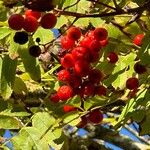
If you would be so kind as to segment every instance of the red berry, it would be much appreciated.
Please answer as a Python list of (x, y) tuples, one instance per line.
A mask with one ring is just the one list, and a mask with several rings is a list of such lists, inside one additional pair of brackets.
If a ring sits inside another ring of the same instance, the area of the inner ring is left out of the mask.
[(103, 96), (101, 95), (106, 96), (107, 90), (108, 89), (103, 86), (101, 84), (99, 87), (98, 85), (95, 89), (95, 94), (99, 96)]
[(29, 16), (24, 19), (24, 23), (23, 27), (25, 31), (30, 32), (35, 32), (37, 29), (39, 24), (38, 23), (37, 19), (31, 16)]
[(53, 93), (52, 95), (51, 93), (50, 100), (54, 103), (58, 103), (60, 99), (59, 98), (58, 94), (57, 93)]
[(79, 60), (81, 61), (76, 61), (74, 67), (75, 73), (81, 77), (88, 75), (90, 69), (90, 65), (87, 61), (83, 61)]
[(25, 15), (26, 17), (31, 16), (37, 19), (38, 20), (41, 16), (41, 12), (37, 11), (34, 11), (30, 9), (29, 9), (25, 11)]
[(50, 13), (48, 13), (44, 15), (41, 19), (40, 23), (42, 27), (46, 29), (50, 29), (54, 27), (55, 26), (57, 22), (57, 18), (54, 14)]
[(81, 120), (77, 126), (79, 128), (81, 128), (85, 127), (88, 122), (87, 117), (85, 116), (83, 116), (82, 115)]
[(64, 69), (62, 70), (57, 73), (58, 79), (59, 81), (66, 82), (70, 81), (71, 76), (69, 71)]
[(92, 40), (90, 44), (89, 43), (89, 47), (90, 51), (95, 52), (99, 52), (101, 48), (100, 42), (96, 40)]
[(69, 85), (74, 88), (77, 88), (81, 85), (82, 81), (80, 77), (74, 74), (70, 76), (72, 77), (71, 78), (69, 82)]
[(75, 111), (77, 110), (77, 108), (73, 106), (69, 105), (64, 105), (63, 108), (63, 110), (65, 113)]
[(61, 45), (63, 49), (69, 49), (74, 47), (75, 45), (75, 41), (70, 39), (70, 38), (67, 37), (69, 36), (63, 36), (61, 39)]
[(93, 39), (92, 39), (89, 37), (85, 36), (80, 42), (80, 46), (87, 48), (89, 48), (89, 45)]
[(82, 86), (83, 94), (87, 96), (93, 96), (94, 95), (94, 91), (95, 87), (93, 83), (89, 82), (84, 82)]
[(97, 110), (95, 110), (89, 113), (88, 120), (91, 122), (96, 124), (101, 122), (103, 119), (103, 114), (101, 112), (101, 110), (100, 112), (97, 108)]
[(97, 39), (98, 41), (102, 41), (107, 39), (108, 35), (108, 33), (106, 29), (104, 28), (97, 28), (94, 30), (94, 34), (93, 32), (95, 39)]
[(141, 46), (142, 45), (142, 41), (144, 37), (144, 34), (139, 34), (135, 36), (133, 40), (133, 43), (138, 46)]
[(67, 31), (67, 35), (70, 39), (74, 40), (78, 40), (81, 36), (81, 30), (77, 27), (73, 27), (69, 28), (69, 30)]
[(141, 64), (139, 63), (141, 62), (137, 62), (134, 66), (134, 69), (136, 73), (141, 74), (145, 73), (147, 71), (145, 66)]
[(139, 86), (139, 82), (137, 78), (133, 77), (132, 77), (128, 79), (127, 78), (126, 84), (126, 88), (131, 89), (129, 90), (137, 89)]
[(90, 70), (89, 75), (89, 81), (94, 84), (94, 83), (99, 84), (99, 83), (103, 78), (103, 74), (100, 70), (96, 69), (92, 69), (94, 70)]
[(65, 68), (70, 68), (74, 66), (74, 60), (72, 54), (67, 53), (62, 59), (61, 57), (61, 65)]
[(94, 52), (90, 51), (90, 60), (89, 58), (90, 62), (94, 63), (97, 62), (100, 58), (100, 54), (101, 53), (97, 52), (92, 51)]
[(14, 14), (10, 16), (8, 20), (9, 27), (14, 30), (21, 30), (23, 26), (24, 22), (24, 17), (22, 15), (18, 14)]
[(75, 60), (89, 60), (89, 53), (87, 48), (81, 47), (77, 47), (73, 49), (72, 52), (71, 52), (74, 59)]
[(62, 86), (59, 88), (57, 93), (60, 99), (60, 100), (65, 101), (72, 97), (73, 95), (73, 91), (71, 87), (66, 85)]
[(108, 52), (107, 59), (109, 62), (110, 63), (114, 64), (115, 63), (118, 61), (118, 55), (114, 52), (110, 52), (109, 54)]
[(107, 46), (108, 44), (108, 37), (107, 39), (100, 41), (100, 45), (103, 47)]

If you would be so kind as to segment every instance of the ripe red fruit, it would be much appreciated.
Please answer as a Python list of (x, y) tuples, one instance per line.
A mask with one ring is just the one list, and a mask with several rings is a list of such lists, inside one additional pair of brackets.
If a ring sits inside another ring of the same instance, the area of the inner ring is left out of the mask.
[(94, 95), (94, 91), (95, 87), (93, 83), (89, 82), (84, 82), (82, 86), (82, 91), (84, 95), (89, 96), (93, 96)]
[(93, 39), (89, 38), (91, 37), (85, 36), (80, 42), (80, 46), (87, 48), (89, 48), (89, 45)]
[(101, 113), (102, 112), (97, 109), (89, 113), (88, 120), (91, 122), (96, 124), (101, 122), (103, 119), (103, 114)]
[(9, 27), (14, 30), (21, 30), (23, 26), (24, 22), (24, 17), (22, 15), (18, 14), (14, 14), (10, 16), (8, 20)]
[(60, 100), (65, 101), (72, 97), (73, 95), (73, 91), (71, 87), (66, 85), (64, 85), (60, 87), (57, 92), (58, 95)]
[(88, 74), (90, 70), (90, 66), (89, 62), (81, 60), (80, 61), (76, 61), (74, 67), (75, 72), (78, 76), (82, 77), (88, 75)]
[(37, 19), (31, 16), (29, 16), (24, 19), (24, 23), (23, 27), (25, 31), (30, 32), (35, 32), (37, 29), (39, 24), (38, 23)]
[(108, 37), (107, 39), (100, 41), (100, 45), (103, 47), (107, 46), (108, 44)]
[(51, 93), (50, 100), (51, 101), (54, 103), (58, 103), (60, 101), (59, 97), (57, 93), (53, 93), (52, 95)]
[(96, 83), (97, 85), (103, 78), (103, 74), (100, 70), (96, 69), (92, 69), (94, 70), (90, 70), (89, 75), (89, 81), (94, 84)]
[(98, 86), (95, 88), (95, 94), (99, 96), (103, 96), (101, 95), (106, 96), (107, 90), (107, 88), (102, 85)]
[(109, 54), (108, 52), (107, 59), (109, 62), (110, 63), (114, 64), (115, 63), (118, 61), (118, 55), (114, 52), (110, 52)]
[(49, 29), (53, 28), (56, 24), (57, 22), (57, 18), (54, 14), (50, 13), (48, 13), (46, 14), (42, 17), (40, 22), (41, 26), (45, 29)]
[(131, 90), (135, 89), (139, 87), (139, 82), (137, 78), (133, 77), (132, 77), (128, 79), (127, 78), (126, 84), (126, 88), (130, 89)]
[(30, 9), (28, 9), (25, 11), (25, 15), (26, 17), (31, 16), (37, 19), (38, 20), (41, 16), (41, 12), (37, 11), (34, 11)]
[(63, 36), (61, 39), (61, 47), (64, 49), (69, 49), (74, 47), (75, 45), (75, 41), (70, 39), (70, 38), (67, 37), (69, 36)]
[(74, 60), (72, 54), (67, 53), (64, 57), (61, 58), (61, 65), (65, 68), (70, 68), (74, 66)]
[(58, 79), (60, 81), (65, 82), (69, 82), (70, 81), (71, 75), (69, 71), (64, 69), (62, 70), (57, 73)]
[(93, 33), (96, 40), (101, 41), (106, 40), (108, 36), (108, 33), (106, 29), (104, 28), (97, 28), (93, 31), (95, 32)]
[(69, 105), (64, 105), (63, 108), (63, 110), (65, 113), (75, 111), (77, 110), (77, 108), (73, 106)]
[(81, 85), (82, 81), (80, 77), (74, 74), (73, 75), (72, 73), (71, 78), (69, 82), (69, 85), (74, 88), (77, 88)]
[(81, 47), (77, 47), (73, 49), (72, 52), (71, 52), (73, 57), (75, 61), (80, 60), (89, 60), (89, 53), (87, 48)]
[(90, 44), (89, 43), (89, 48), (91, 52), (99, 52), (101, 48), (100, 42), (97, 40), (92, 40)]
[(70, 39), (74, 40), (78, 40), (81, 36), (81, 30), (77, 27), (73, 27), (69, 28), (69, 30), (67, 31), (67, 35)]
[(135, 45), (140, 46), (142, 45), (142, 41), (144, 37), (144, 36), (143, 32), (142, 34), (139, 34), (134, 37), (133, 42)]
[(147, 71), (145, 66), (141, 64), (139, 63), (141, 62), (137, 62), (134, 66), (134, 69), (136, 73), (141, 74), (145, 73)]

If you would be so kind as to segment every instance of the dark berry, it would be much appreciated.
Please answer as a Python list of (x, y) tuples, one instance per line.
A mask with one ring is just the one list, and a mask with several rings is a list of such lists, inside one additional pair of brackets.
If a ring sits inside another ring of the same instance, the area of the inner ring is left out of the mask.
[(72, 97), (73, 96), (73, 92), (72, 87), (65, 85), (64, 85), (60, 87), (57, 92), (58, 95), (60, 100), (65, 101)]
[(24, 17), (22, 15), (18, 14), (14, 14), (10, 16), (8, 20), (9, 27), (14, 30), (21, 30), (23, 26), (24, 22)]
[(28, 34), (24, 31), (20, 31), (22, 32), (16, 32), (13, 39), (14, 39), (14, 43), (15, 42), (22, 45), (28, 42)]
[(141, 46), (142, 45), (142, 41), (144, 37), (144, 34), (139, 34), (135, 36), (133, 40), (133, 43), (138, 46)]
[(50, 13), (48, 13), (46, 14), (42, 17), (40, 22), (41, 26), (45, 29), (49, 29), (53, 28), (56, 24), (57, 22), (57, 18), (54, 14)]
[(37, 19), (31, 16), (29, 16), (24, 19), (24, 23), (23, 27), (25, 31), (30, 32), (35, 32), (37, 29), (39, 24), (38, 23)]
[(115, 64), (118, 60), (118, 55), (114, 52), (110, 52), (109, 54), (108, 52), (107, 59), (109, 62), (110, 63)]
[(103, 96), (101, 95), (106, 96), (107, 90), (107, 88), (101, 85), (96, 87), (95, 88), (95, 94), (99, 96)]
[(36, 37), (36, 42), (39, 43), (40, 43), (41, 39), (38, 37), (37, 39)]
[(97, 28), (93, 31), (95, 32), (93, 33), (96, 40), (101, 41), (106, 40), (108, 36), (108, 33), (106, 29), (104, 28)]
[(34, 45), (30, 47), (29, 50), (29, 54), (34, 57), (39, 57), (39, 56), (41, 53), (41, 48), (39, 46), (35, 45)]
[(89, 82), (84, 82), (82, 86), (82, 90), (84, 91), (82, 91), (84, 95), (89, 96), (93, 96), (94, 95), (94, 91), (95, 87), (93, 83)]
[(141, 64), (139, 63), (141, 62), (137, 62), (134, 66), (134, 69), (136, 73), (141, 74), (145, 73), (147, 71), (145, 66)]
[(133, 77), (132, 77), (128, 79), (127, 78), (126, 84), (126, 88), (131, 89), (129, 90), (137, 89), (139, 86), (139, 82), (137, 78)]
[(69, 30), (67, 31), (67, 35), (70, 39), (74, 40), (78, 40), (81, 36), (81, 30), (77, 27), (73, 27), (69, 28)]

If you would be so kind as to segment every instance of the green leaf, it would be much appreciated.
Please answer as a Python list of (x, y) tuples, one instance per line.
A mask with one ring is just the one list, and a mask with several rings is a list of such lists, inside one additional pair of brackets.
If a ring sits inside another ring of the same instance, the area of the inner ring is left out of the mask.
[(15, 94), (19, 94), (24, 95), (28, 93), (28, 89), (27, 89), (26, 85), (22, 79), (18, 77), (16, 77), (15, 80), (13, 88), (13, 90)]
[(22, 124), (21, 123), (17, 118), (3, 115), (0, 114), (0, 128), (3, 129), (18, 129), (22, 127)]
[(12, 112), (2, 111), (4, 112), (0, 112), (0, 115), (11, 117), (21, 117), (30, 116), (30, 114), (26, 112)]
[(75, 107), (80, 107), (81, 105), (81, 100), (80, 96), (74, 96), (74, 97), (67, 101), (66, 104), (71, 105)]
[(10, 59), (11, 58), (7, 55), (5, 55), (5, 56), (2, 60), (2, 64), (0, 66), (2, 67), (1, 70), (0, 88), (0, 91), (1, 95), (4, 99), (8, 99), (11, 96), (12, 92), (12, 88), (14, 84), (16, 71), (17, 63), (17, 59), (14, 60)]
[(40, 130), (37, 129), (33, 127), (25, 127), (20, 130), (22, 131), (20, 131), (18, 136), (15, 136), (15, 137), (11, 139), (12, 143), (13, 143), (14, 149), (21, 150), (34, 150), (32, 149), (39, 150), (49, 150), (48, 142), (47, 144), (46, 141), (42, 141), (40, 140), (41, 136)]
[(29, 54), (28, 49), (28, 48), (25, 44), (25, 46), (20, 46), (18, 50), (19, 55), (21, 58), (23, 62), (26, 72), (29, 73), (30, 76), (32, 80), (37, 81), (39, 81), (41, 78), (41, 72), (40, 70), (39, 61), (37, 60), (38, 59), (33, 57)]
[(7, 27), (0, 27), (0, 40), (4, 38), (10, 34), (11, 32), (11, 30)]

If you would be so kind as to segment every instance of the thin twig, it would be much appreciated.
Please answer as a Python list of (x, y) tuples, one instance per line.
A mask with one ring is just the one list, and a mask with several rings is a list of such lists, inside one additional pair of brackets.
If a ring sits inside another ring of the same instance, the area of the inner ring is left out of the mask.
[(76, 5), (81, 1), (79, 0), (78, 0), (73, 4), (64, 8), (63, 10), (69, 9), (70, 8)]

